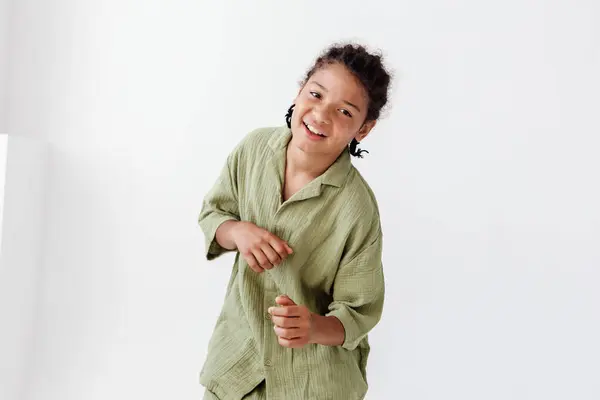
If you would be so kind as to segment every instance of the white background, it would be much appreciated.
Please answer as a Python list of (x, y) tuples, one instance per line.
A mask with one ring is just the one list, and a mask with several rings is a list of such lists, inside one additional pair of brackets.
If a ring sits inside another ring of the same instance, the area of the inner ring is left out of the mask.
[(6, 122), (7, 124), (6, 109), (7, 93), (6, 86), (8, 75), (7, 77), (8, 55), (8, 38), (9, 26), (8, 22), (9, 8), (9, 0), (0, 0), (0, 134), (6, 133)]
[(39, 299), (36, 292), (43, 286), (41, 272), (45, 213), (45, 197), (47, 178), (47, 149), (44, 143), (28, 137), (0, 135), (4, 143), (0, 148), (1, 173), (0, 186), (4, 183), (4, 194), (0, 189), (0, 208), (2, 224), (0, 258), (0, 399), (21, 399), (20, 392), (25, 389), (24, 383), (28, 385), (32, 354), (36, 350), (32, 347), (36, 333), (36, 318), (39, 307), (36, 303)]
[(0, 59), (8, 106), (3, 123), (10, 135), (38, 143), (30, 153), (12, 157), (9, 143), (3, 249), (11, 236), (12, 258), (2, 260), (2, 289), (19, 282), (18, 301), (2, 295), (0, 394), (1, 400), (200, 399), (203, 393), (197, 379), (231, 268), (231, 255), (209, 264), (203, 258), (203, 236), (196, 222), (204, 194), (211, 187), (229, 151), (249, 131), (260, 126), (280, 125), (302, 77), (319, 51), (334, 40), (355, 39), (384, 51), (395, 78), (390, 108), (364, 145), (371, 153), (355, 163), (377, 193), (383, 219), (387, 296), (384, 317), (372, 333), (368, 399), (487, 399), (600, 399), (600, 206), (600, 121), (600, 5), (594, 1), (350, 1), (133, 1), (5, 0), (0, 3), (0, 29), (9, 32)]
[(6, 160), (8, 139), (8, 135), (0, 133), (0, 246), (2, 242), (2, 220), (4, 204), (4, 195), (6, 175)]

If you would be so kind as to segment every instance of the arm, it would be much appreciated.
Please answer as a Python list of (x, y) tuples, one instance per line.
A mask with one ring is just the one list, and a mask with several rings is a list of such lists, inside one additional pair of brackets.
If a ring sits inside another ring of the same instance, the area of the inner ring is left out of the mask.
[(248, 221), (240, 221), (238, 190), (237, 170), (240, 146), (230, 154), (217, 181), (204, 199), (203, 206), (198, 221), (205, 235), (206, 258), (211, 260), (228, 251), (239, 251), (251, 269), (259, 273), (272, 268), (293, 252), (288, 244), (271, 233)]
[[(317, 317), (317, 331), (316, 338), (321, 338), (319, 342), (341, 343), (342, 347), (352, 350), (358, 346), (360, 342), (380, 320), (383, 308), (385, 287), (384, 282), (383, 267), (381, 258), (382, 252), (382, 236), (380, 232), (375, 241), (366, 247), (350, 261), (339, 267), (333, 286), (333, 300), (329, 307), (330, 312), (323, 317)], [(343, 329), (343, 339), (340, 339), (340, 329), (334, 319), (324, 322), (323, 318), (336, 318)]]
[(344, 326), (338, 318), (334, 316), (322, 316), (318, 314), (312, 313), (311, 320), (312, 318), (312, 331), (310, 343), (328, 346), (338, 346), (344, 344), (345, 333)]
[(202, 209), (198, 218), (198, 222), (205, 236), (205, 254), (208, 260), (214, 259), (227, 251), (235, 250), (235, 245), (231, 239), (231, 229), (235, 222), (240, 220), (237, 190), (237, 180), (235, 174), (235, 152), (228, 157), (226, 164), (222, 169), (218, 179), (211, 189), (204, 198)]
[(270, 307), (269, 311), (279, 343), (286, 347), (301, 347), (309, 343), (330, 346), (341, 346), (349, 350), (355, 349), (361, 341), (380, 319), (382, 311), (384, 294), (384, 284), (381, 257), (381, 233), (376, 240), (338, 270), (334, 284), (333, 302), (329, 306), (330, 312), (324, 316), (313, 313), (304, 305), (298, 305), (285, 294), (277, 297), (275, 302), (281, 307)]
[(318, 344), (330, 346), (336, 346), (341, 345), (344, 341), (344, 328), (339, 319), (333, 316), (323, 316), (313, 313), (304, 305), (298, 305), (290, 298), (286, 295), (281, 295), (276, 298), (276, 303), (281, 307), (270, 307), (268, 311), (271, 315), (274, 326), (275, 332), (281, 345), (287, 347), (302, 347), (307, 344)]
[(233, 230), (240, 221), (234, 220), (227, 220), (220, 225), (216, 230), (215, 239), (218, 245), (219, 245), (225, 250), (229, 251), (238, 250), (232, 234)]

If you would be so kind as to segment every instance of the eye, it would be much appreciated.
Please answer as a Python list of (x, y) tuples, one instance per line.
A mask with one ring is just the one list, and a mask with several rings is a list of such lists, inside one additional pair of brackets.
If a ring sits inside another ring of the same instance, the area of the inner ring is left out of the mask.
[(346, 116), (352, 118), (352, 114), (348, 111), (345, 109), (340, 109), (341, 112)]
[(311, 90), (310, 95), (318, 99), (320, 99), (321, 98), (321, 94), (317, 92), (312, 91)]

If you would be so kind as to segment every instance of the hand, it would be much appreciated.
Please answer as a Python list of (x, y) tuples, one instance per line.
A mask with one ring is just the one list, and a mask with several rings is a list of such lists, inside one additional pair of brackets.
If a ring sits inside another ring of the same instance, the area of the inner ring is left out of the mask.
[(237, 223), (231, 231), (232, 238), (238, 250), (248, 264), (251, 269), (258, 273), (262, 273), (266, 269), (268, 270), (281, 263), (287, 256), (293, 252), (290, 246), (284, 241), (266, 230), (261, 228), (250, 222), (241, 221)]
[(281, 295), (276, 298), (276, 303), (281, 307), (270, 307), (269, 310), (274, 327), (275, 332), (278, 337), (278, 341), (281, 346), (292, 348), (297, 348), (302, 347), (311, 342), (312, 334), (312, 325), (313, 315), (307, 307), (302, 305), (296, 305), (287, 295)]

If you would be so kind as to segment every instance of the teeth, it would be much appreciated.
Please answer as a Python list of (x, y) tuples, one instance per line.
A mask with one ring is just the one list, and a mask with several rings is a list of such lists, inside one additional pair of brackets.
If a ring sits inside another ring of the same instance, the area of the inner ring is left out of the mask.
[(324, 135), (317, 130), (315, 128), (308, 124), (306, 124), (307, 128), (313, 133), (323, 137), (326, 135)]

